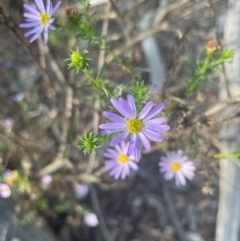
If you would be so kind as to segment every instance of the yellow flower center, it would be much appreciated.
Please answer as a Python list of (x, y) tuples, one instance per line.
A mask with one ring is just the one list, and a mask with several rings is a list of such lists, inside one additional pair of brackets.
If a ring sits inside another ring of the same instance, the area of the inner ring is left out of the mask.
[(118, 160), (120, 164), (124, 164), (128, 163), (129, 159), (127, 155), (123, 154), (121, 154), (118, 156)]
[(176, 173), (177, 172), (181, 169), (181, 164), (178, 162), (174, 162), (170, 164), (172, 165), (170, 166), (172, 171)]
[(73, 51), (70, 57), (72, 62), (75, 64), (77, 64), (82, 61), (83, 58), (82, 57), (80, 53), (76, 51)]
[(140, 132), (144, 126), (142, 121), (137, 119), (131, 119), (127, 121), (127, 126), (130, 133), (133, 134)]
[(46, 25), (48, 24), (50, 18), (48, 14), (47, 13), (43, 13), (39, 16), (41, 16), (41, 24), (45, 26)]

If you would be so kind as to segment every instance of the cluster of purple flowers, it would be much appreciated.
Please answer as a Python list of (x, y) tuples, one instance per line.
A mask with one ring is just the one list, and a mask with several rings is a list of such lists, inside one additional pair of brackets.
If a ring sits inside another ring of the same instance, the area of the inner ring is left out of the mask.
[[(138, 168), (137, 162), (139, 162), (141, 155), (141, 143), (148, 153), (151, 149), (150, 141), (162, 142), (164, 138), (161, 132), (167, 132), (171, 127), (165, 124), (166, 118), (164, 117), (155, 117), (161, 112), (165, 105), (161, 103), (154, 107), (152, 101), (147, 102), (138, 114), (133, 96), (129, 94), (126, 101), (121, 97), (117, 100), (113, 98), (110, 100), (113, 106), (120, 114), (106, 111), (102, 114), (111, 121), (100, 125), (99, 128), (103, 130), (103, 134), (107, 135), (112, 134), (117, 134), (111, 139), (110, 146), (115, 148), (114, 149), (108, 148), (104, 154), (104, 157), (108, 159), (105, 164), (110, 176), (112, 176), (116, 179), (125, 179), (130, 173), (130, 169), (137, 170)], [(176, 185), (185, 185), (186, 183), (185, 177), (189, 179), (193, 178), (195, 169), (194, 164), (188, 160), (187, 156), (182, 156), (182, 151), (169, 153), (166, 157), (161, 157), (161, 162), (159, 163), (161, 172), (166, 172), (165, 177), (168, 181), (169, 180), (175, 177)], [(127, 142), (123, 141), (129, 136), (129, 141)]]

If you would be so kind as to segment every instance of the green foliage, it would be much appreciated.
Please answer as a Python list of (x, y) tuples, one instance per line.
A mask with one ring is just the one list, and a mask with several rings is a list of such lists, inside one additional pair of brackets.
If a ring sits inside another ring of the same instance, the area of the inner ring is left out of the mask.
[(150, 89), (144, 86), (144, 81), (140, 82), (136, 82), (136, 86), (131, 88), (130, 89), (131, 94), (133, 95), (135, 100), (136, 106), (136, 107), (138, 111), (142, 109), (143, 106), (147, 103), (148, 99), (148, 95), (147, 95), (149, 90)]
[(41, 199), (37, 202), (37, 206), (40, 211), (46, 211), (49, 207), (49, 205), (46, 199)]
[(96, 135), (91, 132), (89, 133), (85, 133), (84, 136), (79, 138), (79, 145), (78, 147), (83, 150), (84, 155), (88, 154), (90, 153), (95, 154), (97, 149), (102, 146), (103, 142), (104, 142), (104, 138)]
[(9, 147), (6, 143), (0, 142), (0, 153), (5, 153), (9, 151)]
[(67, 202), (64, 202), (64, 203), (56, 205), (54, 208), (55, 211), (60, 214), (66, 213), (70, 206), (71, 205)]
[(208, 74), (213, 71), (217, 71), (222, 73), (222, 65), (223, 63), (227, 63), (231, 61), (233, 54), (233, 50), (228, 49), (224, 49), (223, 51), (206, 52), (205, 58), (201, 61), (198, 57), (195, 62), (189, 59), (187, 61), (190, 66), (192, 66), (192, 68), (186, 68), (186, 70), (187, 74), (191, 77), (191, 81), (188, 83), (187, 90), (188, 93), (199, 92), (201, 92), (202, 84), (202, 83), (213, 82), (213, 80), (208, 77)]
[(222, 153), (214, 155), (214, 158), (221, 159), (230, 158), (234, 158), (238, 159), (239, 163), (240, 161), (240, 149), (237, 149), (239, 150), (229, 153)]
[(86, 53), (88, 53), (88, 51), (86, 50), (82, 51), (82, 53), (81, 54), (78, 50), (76, 51), (69, 50), (73, 53), (70, 54), (70, 58), (69, 58), (64, 61), (70, 61), (70, 63), (68, 65), (68, 69), (72, 68), (76, 71), (76, 75), (79, 71), (85, 71), (89, 67), (89, 63), (90, 59), (88, 58), (86, 58)]

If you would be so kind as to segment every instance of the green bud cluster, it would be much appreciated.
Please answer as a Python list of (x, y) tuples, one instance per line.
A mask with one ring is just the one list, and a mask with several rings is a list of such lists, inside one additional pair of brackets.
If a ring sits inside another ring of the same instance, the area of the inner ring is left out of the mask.
[(80, 71), (84, 71), (89, 67), (89, 63), (90, 59), (85, 56), (88, 51), (86, 50), (82, 51), (82, 53), (81, 53), (77, 50), (78, 51), (73, 51), (71, 50), (70, 58), (69, 58), (64, 61), (70, 61), (70, 63), (68, 65), (68, 69), (72, 68), (75, 69), (76, 73), (76, 74)]

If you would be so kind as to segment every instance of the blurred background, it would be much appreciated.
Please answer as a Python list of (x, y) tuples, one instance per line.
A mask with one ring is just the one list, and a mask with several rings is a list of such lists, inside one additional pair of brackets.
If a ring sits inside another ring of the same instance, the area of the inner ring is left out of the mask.
[[(23, 13), (23, 4), (31, 1), (13, 0), (1, 0), (0, 6), (0, 153), (1, 175), (5, 175), (6, 169), (12, 171), (9, 183), (12, 193), (11, 197), (7, 199), (0, 198), (0, 240), (97, 241), (172, 241), (176, 240), (201, 241), (214, 241), (218, 203), (219, 162), (211, 157), (219, 151), (218, 125), (210, 125), (216, 116), (211, 114), (208, 125), (201, 117), (212, 106), (218, 102), (218, 83), (214, 82), (203, 86), (203, 92), (186, 97), (185, 93), (187, 76), (186, 72), (187, 60), (203, 56), (207, 42), (213, 39), (223, 39), (223, 32), (227, 11), (228, 0), (110, 0), (92, 0), (90, 11), (93, 16), (97, 33), (108, 41), (115, 54), (120, 56), (131, 69), (129, 74), (107, 51), (101, 50), (97, 44), (92, 44), (65, 28), (60, 28), (50, 32), (48, 44), (43, 46), (41, 38), (31, 44), (23, 37), (24, 31), (17, 26), (24, 22)], [(99, 100), (99, 95), (90, 88), (78, 87), (89, 82), (83, 73), (76, 74), (71, 70), (67, 70), (67, 60), (71, 51), (77, 49), (81, 51), (87, 49), (90, 60), (90, 70), (94, 75), (106, 61), (107, 65), (104, 75), (108, 88), (113, 89), (120, 84), (125, 84), (124, 94), (128, 93), (130, 87), (138, 80), (143, 80), (150, 89), (150, 98), (157, 102), (162, 101), (166, 103), (169, 123), (173, 130), (165, 135), (166, 142), (154, 144), (151, 153), (143, 153), (138, 172), (134, 172), (124, 181), (113, 180), (105, 170), (103, 154), (106, 147), (101, 148), (96, 155), (85, 155), (78, 149), (79, 139), (87, 130), (98, 134), (98, 125), (105, 121), (100, 112), (110, 104)], [(184, 187), (176, 187), (173, 181), (166, 183), (158, 169), (159, 157), (167, 150), (183, 149), (197, 167), (196, 177)], [(57, 22), (67, 26), (68, 18), (65, 10), (69, 7), (80, 13), (85, 10), (78, 1), (63, 0), (60, 8), (55, 15)], [(89, 212), (97, 215), (88, 222), (84, 218)], [(212, 79), (219, 79), (219, 74), (212, 73)]]

